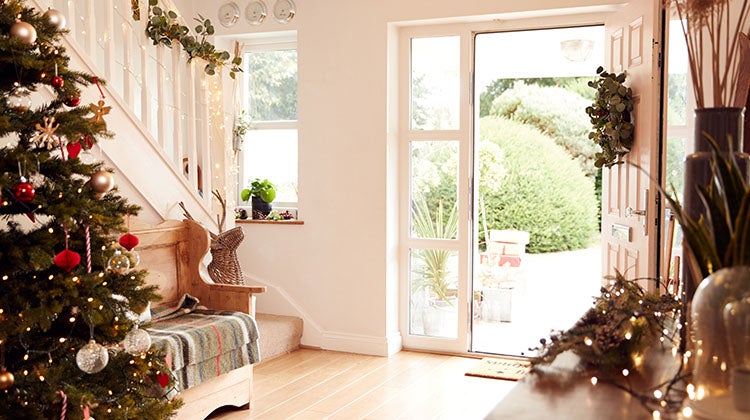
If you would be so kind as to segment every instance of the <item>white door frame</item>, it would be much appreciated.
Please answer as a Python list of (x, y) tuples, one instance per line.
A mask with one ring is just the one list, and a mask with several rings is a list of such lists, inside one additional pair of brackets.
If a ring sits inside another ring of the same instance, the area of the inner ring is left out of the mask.
[[(619, 12), (615, 11), (567, 15), (553, 11), (539, 12), (537, 17), (519, 17), (514, 19), (464, 23), (410, 26), (398, 27), (398, 61), (399, 95), (398, 100), (399, 174), (399, 313), (399, 326), (403, 339), (403, 346), (407, 348), (458, 353), (469, 353), (471, 333), (471, 306), (472, 250), (476, 229), (472, 227), (475, 213), (475, 186), (472, 179), (475, 167), (473, 138), (474, 134), (474, 113), (472, 75), (474, 59), (474, 36), (479, 33), (557, 28), (604, 24), (606, 14)], [(458, 238), (454, 240), (440, 240), (416, 239), (410, 237), (409, 144), (413, 141), (426, 141), (430, 140), (457, 140), (459, 144), (459, 172), (458, 179), (459, 227)], [(459, 129), (446, 131), (410, 131), (410, 40), (414, 37), (446, 36), (457, 35), (461, 37), (460, 69), (460, 108)], [(409, 315), (409, 251), (411, 247), (422, 248), (428, 247), (457, 251), (459, 256), (458, 333), (455, 339), (431, 337), (410, 334)]]

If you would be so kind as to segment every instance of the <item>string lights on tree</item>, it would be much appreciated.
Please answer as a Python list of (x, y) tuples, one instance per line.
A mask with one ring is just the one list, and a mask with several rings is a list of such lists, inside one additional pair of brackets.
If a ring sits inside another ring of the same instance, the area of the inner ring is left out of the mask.
[[(91, 150), (99, 141), (113, 137), (105, 122), (111, 108), (105, 103), (104, 81), (93, 75), (70, 68), (63, 40), (66, 17), (56, 9), (38, 10), (27, 6), (23, 0), (2, 0), (0, 10), (0, 137), (13, 139), (0, 150), (0, 418), (168, 418), (181, 403), (165, 398), (171, 382), (163, 354), (151, 348), (150, 337), (126, 315), (158, 298), (155, 287), (145, 285), (146, 272), (135, 268), (137, 237), (124, 235), (126, 216), (137, 215), (139, 208), (119, 196), (113, 172), (101, 162), (82, 158), (81, 152)], [(129, 262), (113, 269), (109, 261), (95, 252), (118, 240), (127, 237), (124, 257)], [(99, 93), (94, 102), (81, 102), (89, 93)]]

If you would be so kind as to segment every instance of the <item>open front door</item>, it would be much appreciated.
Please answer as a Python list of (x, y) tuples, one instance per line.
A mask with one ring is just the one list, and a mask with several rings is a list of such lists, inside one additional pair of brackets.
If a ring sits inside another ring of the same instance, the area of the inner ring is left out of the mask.
[(624, 164), (603, 169), (602, 194), (602, 266), (604, 275), (611, 275), (617, 270), (630, 279), (656, 276), (656, 261), (659, 255), (657, 190), (656, 183), (659, 174), (660, 80), (660, 64), (658, 59), (662, 41), (661, 16), (661, 2), (656, 0), (634, 0), (607, 18), (605, 23), (606, 39), (605, 56), (607, 71), (619, 73), (625, 71), (627, 75), (626, 84), (633, 88), (634, 104), (633, 122), (635, 126), (634, 145)]

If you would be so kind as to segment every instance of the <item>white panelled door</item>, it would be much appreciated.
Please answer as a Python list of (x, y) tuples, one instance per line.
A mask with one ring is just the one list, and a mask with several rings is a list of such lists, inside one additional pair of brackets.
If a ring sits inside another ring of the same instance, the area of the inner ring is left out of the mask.
[(603, 169), (602, 194), (602, 265), (605, 277), (617, 271), (632, 279), (656, 276), (656, 260), (659, 253), (658, 226), (659, 207), (656, 201), (657, 195), (656, 181), (659, 169), (660, 85), (661, 15), (660, 0), (635, 0), (628, 3), (623, 9), (608, 16), (605, 21), (606, 35), (606, 55), (607, 71), (619, 73), (625, 71), (627, 75), (626, 84), (633, 88), (634, 103), (633, 121), (635, 126), (634, 145), (623, 164)]

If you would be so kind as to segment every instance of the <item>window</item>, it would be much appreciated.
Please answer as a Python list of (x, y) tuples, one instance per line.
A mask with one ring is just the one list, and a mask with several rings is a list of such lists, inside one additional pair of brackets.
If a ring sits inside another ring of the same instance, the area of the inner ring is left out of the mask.
[(297, 56), (296, 35), (292, 38), (274, 39), (265, 38), (245, 45), (243, 49), (244, 76), (243, 93), (243, 108), (251, 119), (251, 130), (246, 134), (243, 146), (239, 176), (239, 189), (246, 188), (254, 178), (267, 179), (277, 186), (277, 194), (274, 204), (275, 208), (297, 207), (298, 163), (297, 94)]

